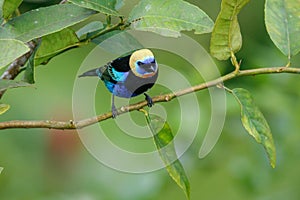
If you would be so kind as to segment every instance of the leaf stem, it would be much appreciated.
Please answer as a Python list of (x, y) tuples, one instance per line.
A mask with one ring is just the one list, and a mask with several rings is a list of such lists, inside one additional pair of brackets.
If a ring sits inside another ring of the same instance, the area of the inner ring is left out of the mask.
[(20, 16), (21, 14), (19, 9), (18, 7), (15, 11), (16, 16)]
[(107, 15), (106, 18), (106, 22), (108, 27), (112, 26), (111, 25), (111, 15)]
[(145, 113), (143, 114), (147, 117), (149, 115), (147, 111), (144, 109), (142, 108), (137, 110), (143, 113)]
[(232, 63), (235, 68), (235, 69), (234, 73), (237, 74), (239, 73), (240, 68), (240, 64), (237, 60), (236, 56), (235, 56), (234, 52), (231, 51), (231, 61)]

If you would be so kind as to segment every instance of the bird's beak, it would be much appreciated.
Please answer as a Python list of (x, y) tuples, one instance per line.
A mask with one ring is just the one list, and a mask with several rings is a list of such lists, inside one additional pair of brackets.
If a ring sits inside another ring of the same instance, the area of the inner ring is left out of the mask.
[(155, 70), (156, 68), (156, 66), (151, 65), (150, 70), (151, 68), (152, 73), (153, 72), (157, 71)]

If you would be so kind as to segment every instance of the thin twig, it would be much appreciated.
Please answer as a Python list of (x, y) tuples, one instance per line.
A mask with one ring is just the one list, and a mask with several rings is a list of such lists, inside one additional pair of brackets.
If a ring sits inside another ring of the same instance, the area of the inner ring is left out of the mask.
[[(154, 103), (161, 102), (166, 102), (170, 101), (175, 98), (194, 92), (202, 90), (207, 88), (216, 86), (228, 80), (243, 76), (251, 76), (263, 74), (282, 73), (287, 73), (300, 74), (300, 68), (288, 68), (284, 67), (262, 68), (246, 70), (240, 70), (238, 73), (234, 72), (230, 73), (211, 81), (204, 83), (172, 93), (167, 94), (163, 95), (159, 95), (152, 98)], [(112, 117), (112, 112), (108, 112), (97, 116), (81, 120), (76, 122), (72, 120), (68, 121), (54, 121), (52, 120), (36, 121), (16, 120), (12, 121), (0, 122), (0, 129), (23, 128), (38, 128), (61, 129), (61, 130), (68, 129), (80, 129), (91, 125), (108, 119)], [(137, 103), (122, 107), (118, 109), (118, 115), (128, 112), (140, 109), (148, 105), (146, 101), (142, 101)]]

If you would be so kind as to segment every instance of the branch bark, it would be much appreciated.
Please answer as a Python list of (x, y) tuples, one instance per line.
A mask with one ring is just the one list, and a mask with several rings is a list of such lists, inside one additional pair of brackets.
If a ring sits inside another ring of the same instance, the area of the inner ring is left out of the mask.
[[(175, 98), (194, 92), (198, 91), (221, 84), (226, 81), (239, 77), (246, 76), (252, 76), (264, 74), (285, 73), (300, 74), (300, 68), (280, 67), (273, 67), (271, 68), (262, 68), (246, 70), (242, 70), (238, 72), (234, 72), (230, 73), (211, 81), (204, 83), (172, 93), (167, 94), (163, 95), (159, 95), (152, 98), (154, 103), (161, 102), (166, 102), (170, 101)], [(71, 121), (63, 121), (43, 120), (35, 121), (17, 120), (2, 122), (0, 122), (0, 129), (25, 128), (38, 128), (61, 129), (61, 130), (68, 129), (80, 129), (102, 121), (112, 118), (112, 112), (108, 112), (97, 116), (77, 121), (69, 120)], [(148, 105), (146, 101), (142, 101), (137, 103), (122, 107), (118, 109), (118, 115), (140, 109)]]

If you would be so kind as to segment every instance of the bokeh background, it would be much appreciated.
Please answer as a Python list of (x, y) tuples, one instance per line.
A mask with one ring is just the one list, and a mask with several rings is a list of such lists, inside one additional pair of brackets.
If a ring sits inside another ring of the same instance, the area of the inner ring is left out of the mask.
[[(226, 82), (228, 88), (243, 87), (250, 91), (267, 119), (272, 130), (277, 150), (277, 167), (273, 170), (269, 165), (264, 150), (248, 135), (241, 125), (239, 107), (231, 95), (227, 95), (227, 114), (223, 132), (217, 144), (209, 155), (203, 159), (198, 159), (198, 152), (204, 136), (201, 130), (205, 130), (209, 121), (210, 102), (207, 90), (196, 93), (200, 103), (201, 113), (200, 131), (188, 151), (180, 158), (185, 168), (191, 184), (191, 199), (246, 199), (263, 200), (300, 199), (300, 174), (299, 170), (300, 162), (300, 126), (299, 79), (298, 75), (286, 74), (278, 75), (261, 75), (253, 77), (244, 77)], [(70, 199), (91, 200), (124, 200), (185, 199), (184, 193), (172, 180), (164, 169), (146, 174), (133, 174), (123, 173), (109, 168), (98, 162), (82, 145), (76, 131), (64, 131), (41, 129), (12, 129), (0, 131), (0, 166), (5, 167), (0, 177), (0, 199), (7, 200), (31, 200), (35, 199), (44, 200), (66, 200)], [(4, 96), (2, 101), (11, 105), (11, 109), (5, 114), (0, 116), (1, 121), (20, 119), (32, 120), (37, 119), (67, 120), (72, 119), (72, 91), (77, 72), (82, 62), (95, 45), (90, 45), (74, 49), (56, 57), (47, 64), (36, 68), (36, 83), (34, 88), (21, 88), (8, 91)], [(242, 60), (242, 68), (253, 68), (279, 66), (285, 65), (287, 60), (273, 44), (269, 38), (265, 29), (263, 18), (264, 6), (264, 1), (251, 1), (240, 13), (239, 19), (243, 36), (243, 46), (237, 57)], [(110, 137), (113, 141), (130, 150), (140, 150), (151, 148), (151, 144), (127, 138), (115, 127), (113, 120), (107, 120), (104, 125), (112, 129)], [(213, 0), (190, 0), (190, 2), (202, 8), (211, 18), (215, 20), (219, 10), (221, 1)], [(99, 114), (110, 110), (110, 95), (100, 83), (96, 98), (100, 103), (96, 107)], [(187, 62), (183, 59), (167, 53), (154, 50), (159, 55), (159, 59), (180, 70), (180, 66), (185, 66)], [(209, 49), (210, 34), (202, 35), (195, 35), (191, 32), (184, 32), (199, 42), (205, 49)], [(232, 70), (230, 62), (216, 62), (221, 73), (224, 74)], [(175, 112), (179, 105), (176, 100), (167, 104), (162, 104), (169, 113)], [(171, 125), (176, 130), (179, 118), (176, 114), (167, 114)], [(121, 12), (127, 15), (136, 2), (127, 0)], [(131, 117), (138, 123), (143, 124), (140, 113), (134, 112)], [(149, 94), (153, 95), (166, 92), (160, 87), (154, 87)], [(299, 67), (300, 59), (299, 55), (292, 58), (292, 67)], [(181, 71), (187, 76), (193, 74), (187, 66)], [(24, 10), (37, 5), (30, 3), (21, 5)], [(190, 81), (195, 84), (200, 81), (198, 77), (190, 76)], [(140, 97), (132, 101), (140, 101)]]

